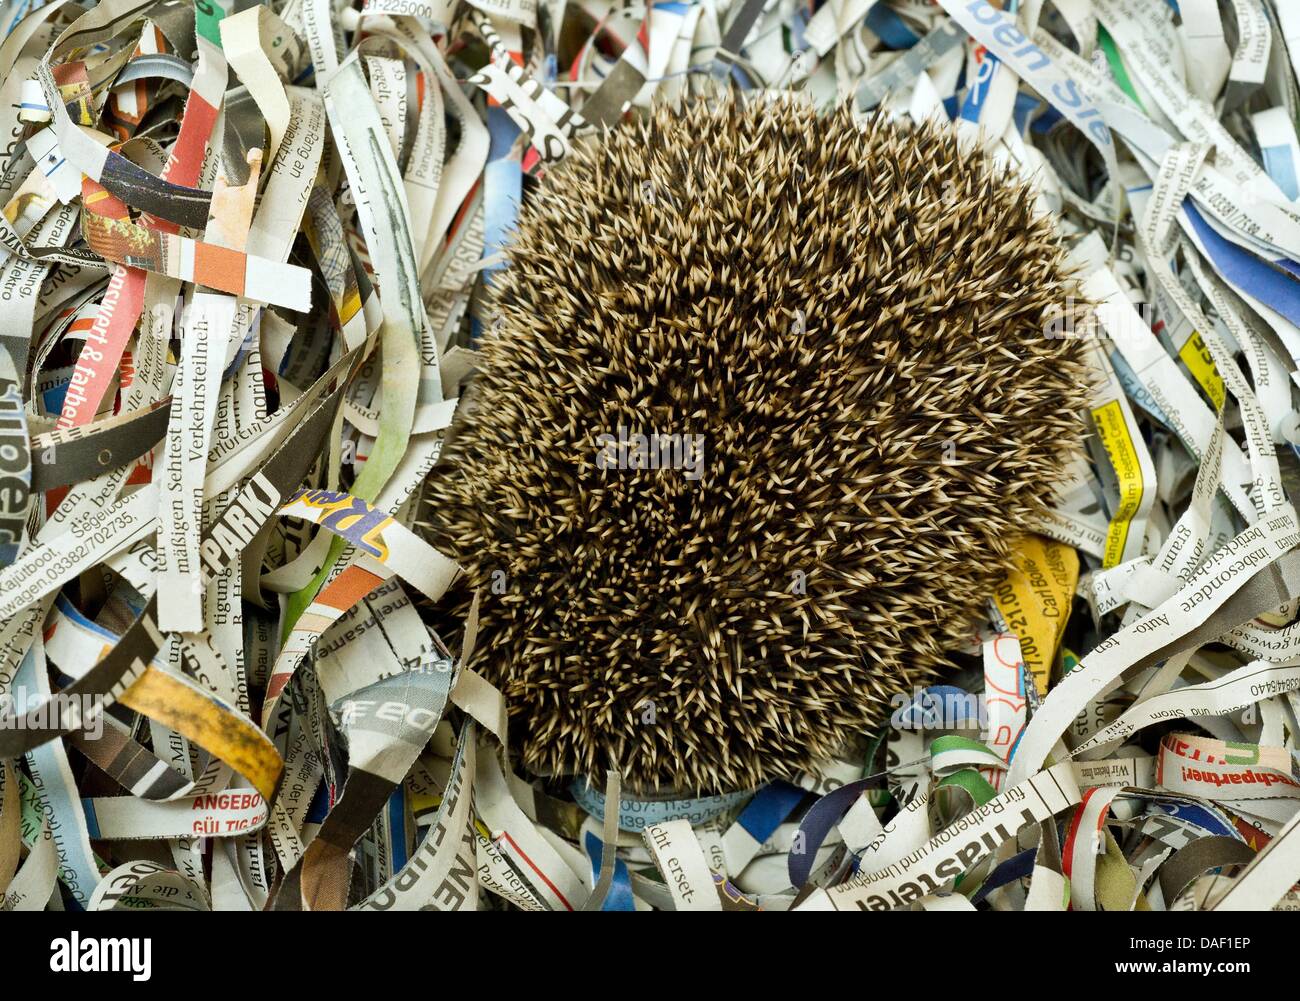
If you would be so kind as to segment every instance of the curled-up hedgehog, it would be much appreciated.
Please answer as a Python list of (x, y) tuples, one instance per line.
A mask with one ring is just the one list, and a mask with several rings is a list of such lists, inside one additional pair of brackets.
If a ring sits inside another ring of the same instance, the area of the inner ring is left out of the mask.
[(525, 207), (493, 294), (496, 320), (484, 336), (471, 416), (457, 431), (427, 485), (423, 518), (435, 543), (460, 561), (483, 596), (474, 667), (505, 691), (523, 763), (539, 773), (600, 775), (616, 767), (634, 789), (698, 793), (744, 788), (807, 770), (889, 716), (892, 698), (933, 682), (974, 625), (1023, 528), (1045, 508), (1082, 441), (1088, 388), (1080, 340), (1046, 335), (1044, 317), (1075, 292), (1062, 248), (1023, 181), (961, 147), (950, 128), (856, 121), (847, 107), (822, 117), (798, 100), (702, 99), (607, 131), (551, 169)]

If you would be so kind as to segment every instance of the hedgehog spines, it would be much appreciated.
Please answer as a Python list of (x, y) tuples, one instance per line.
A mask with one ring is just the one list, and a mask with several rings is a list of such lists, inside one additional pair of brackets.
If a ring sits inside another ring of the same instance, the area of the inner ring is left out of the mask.
[[(425, 515), (437, 544), (456, 555), (485, 594), (474, 666), (506, 691), (526, 765), (540, 772), (599, 774), (617, 767), (634, 788), (672, 787), (684, 792), (745, 788), (814, 767), (851, 736), (883, 721), (895, 696), (931, 682), (978, 613), (1024, 525), (1043, 509), (1080, 441), (1087, 389), (1079, 342), (1045, 337), (1041, 316), (1074, 290), (1049, 223), (1034, 216), (1026, 186), (959, 148), (954, 133), (926, 125), (906, 130), (877, 116), (860, 129), (846, 108), (821, 119), (800, 101), (747, 102), (726, 98), (663, 110), (572, 151), (525, 206), (493, 299), (501, 321), (483, 339), (475, 418), (461, 430), (427, 485)], [(600, 437), (702, 436), (702, 468), (599, 468)], [(504, 571), (505, 593), (494, 593), (492, 571)]]

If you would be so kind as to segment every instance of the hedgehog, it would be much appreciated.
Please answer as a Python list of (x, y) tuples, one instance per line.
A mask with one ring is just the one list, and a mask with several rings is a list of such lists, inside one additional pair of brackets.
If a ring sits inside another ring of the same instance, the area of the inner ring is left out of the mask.
[(969, 637), (1022, 532), (1047, 508), (1086, 435), (1087, 372), (1080, 338), (1051, 336), (1044, 318), (1078, 294), (1061, 242), (1023, 179), (961, 143), (950, 126), (858, 119), (847, 105), (821, 115), (800, 100), (726, 96), (658, 109), (605, 131), (549, 170), (524, 206), (494, 285), (469, 402), (425, 486), (421, 523), (433, 543), (458, 558), (481, 597), (480, 636), (470, 666), (504, 690), (522, 763), (539, 776), (600, 775), (615, 767), (633, 791), (690, 795), (745, 789), (806, 772), (885, 721), (896, 701), (939, 678)]

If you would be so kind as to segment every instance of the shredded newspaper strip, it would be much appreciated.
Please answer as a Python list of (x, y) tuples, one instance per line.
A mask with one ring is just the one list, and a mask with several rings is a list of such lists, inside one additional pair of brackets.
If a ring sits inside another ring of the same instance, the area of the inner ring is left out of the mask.
[[(6, 0), (0, 16), (0, 166), (0, 910), (1223, 910), (1300, 908), (1300, 531), (1294, 506), (1300, 475), (1300, 5), (1290, 0), (675, 0), (647, 3), (600, 0), (271, 0)], [(1086, 338), (1094, 389), (1089, 450), (1055, 507), (1025, 535), (953, 677), (899, 701), (890, 719), (813, 773), (706, 797), (630, 795), (619, 775), (534, 777), (515, 770), (502, 692), (465, 665), (476, 641), (478, 598), (449, 650), (430, 614), (461, 572), (418, 531), (420, 495), (470, 384), (490, 280), (529, 187), (577, 144), (657, 102), (715, 95), (720, 82), (745, 91), (802, 91), (820, 108), (851, 101), (858, 115), (952, 122), (966, 142), (1023, 175), (1070, 249), (1083, 298), (1044, 318), (1044, 336)]]

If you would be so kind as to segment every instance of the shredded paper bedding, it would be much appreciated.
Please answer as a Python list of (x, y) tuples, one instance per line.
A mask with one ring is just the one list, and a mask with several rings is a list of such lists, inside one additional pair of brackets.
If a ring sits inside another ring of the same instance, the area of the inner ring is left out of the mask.
[[(0, 242), (0, 908), (244, 910), (1248, 910), (1300, 908), (1300, 620), (1300, 450), (1300, 5), (1289, 0), (701, 0), (614, 4), (601, 0), (276, 0), (264, 6), (214, 0), (7, 1), (0, 9)], [(1091, 385), (1087, 442), (1052, 506), (1014, 538), (1014, 568), (992, 589), (946, 677), (895, 699), (888, 717), (811, 770), (742, 789), (638, 790), (614, 766), (599, 775), (531, 775), (511, 753), (508, 699), (468, 663), (492, 589), (481, 587), (450, 632), (437, 616), (463, 572), (424, 532), (424, 492), (468, 392), (522, 202), (578, 146), (665, 103), (721, 100), (724, 89), (761, 99), (787, 91), (821, 111), (940, 125), (1021, 179), (1067, 249), (1079, 294), (1043, 312), (1043, 337), (1083, 339)]]

